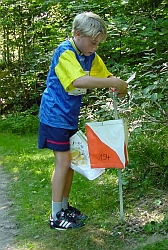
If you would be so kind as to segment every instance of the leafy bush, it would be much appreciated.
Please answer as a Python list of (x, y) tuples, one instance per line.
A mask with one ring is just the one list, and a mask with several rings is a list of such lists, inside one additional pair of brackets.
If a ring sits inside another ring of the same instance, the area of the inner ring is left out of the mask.
[(130, 134), (129, 147), (129, 154), (130, 162), (126, 169), (123, 173), (123, 177), (126, 181), (128, 186), (126, 187), (132, 187), (134, 188), (139, 187), (139, 194), (140, 196), (144, 194), (144, 190), (151, 185), (155, 185), (161, 188), (166, 188), (168, 185), (167, 181), (168, 177), (168, 157), (167, 153), (168, 143), (168, 128), (164, 126), (160, 126), (159, 124), (143, 124), (137, 128)]
[(0, 130), (4, 132), (5, 131), (13, 133), (22, 135), (23, 134), (28, 134), (33, 133), (31, 134), (37, 133), (38, 129), (39, 119), (38, 121), (38, 116), (32, 114), (32, 110), (28, 110), (24, 112), (19, 112), (11, 114), (4, 115), (0, 117)]
[[(1, 34), (0, 46), (1, 50), (0, 61), (0, 67), (2, 71), (0, 74), (1, 85), (0, 90), (0, 103), (1, 115), (10, 110), (18, 111), (19, 106), (22, 106), (22, 112), (29, 108), (34, 104), (39, 104), (40, 100), (41, 94), (45, 86), (45, 80), (53, 51), (60, 42), (71, 36), (71, 26), (74, 16), (78, 13), (84, 11), (92, 11), (100, 15), (106, 22), (108, 29), (108, 36), (107, 41), (99, 46), (98, 52), (109, 68), (116, 75), (125, 78), (125, 74), (121, 69), (125, 65), (126, 73), (130, 73), (136, 68), (140, 75), (148, 74), (143, 77), (135, 89), (139, 90), (136, 96), (136, 103), (140, 104), (142, 100), (139, 94), (140, 91), (145, 89), (149, 84), (154, 85), (154, 89), (150, 89), (147, 102), (150, 108), (154, 103), (156, 107), (161, 98), (161, 109), (165, 104), (164, 95), (161, 89), (166, 81), (160, 82), (156, 73), (167, 63), (167, 30), (168, 26), (167, 13), (167, 5), (166, 1), (155, 1), (153, 2), (148, 0), (135, 3), (135, 1), (111, 1), (107, 0), (103, 1), (82, 1), (78, 0), (74, 1), (36, 1), (30, 2), (27, 6), (27, 1), (22, 1), (19, 5), (8, 0), (3, 2), (0, 8), (0, 29), (5, 31)], [(24, 16), (24, 19), (19, 17)]]

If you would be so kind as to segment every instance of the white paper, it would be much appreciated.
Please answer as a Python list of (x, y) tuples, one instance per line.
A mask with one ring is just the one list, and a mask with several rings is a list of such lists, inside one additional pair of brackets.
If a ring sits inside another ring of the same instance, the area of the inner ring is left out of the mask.
[(79, 173), (85, 177), (89, 180), (93, 180), (99, 177), (105, 170), (104, 168), (95, 169), (91, 169), (90, 163), (90, 159), (88, 149), (87, 140), (86, 136), (81, 132), (83, 131), (78, 131), (77, 133), (70, 138), (71, 152), (71, 168)]
[(132, 81), (135, 77), (136, 76), (136, 72), (132, 74), (130, 78), (129, 76), (129, 78), (126, 82), (128, 83)]

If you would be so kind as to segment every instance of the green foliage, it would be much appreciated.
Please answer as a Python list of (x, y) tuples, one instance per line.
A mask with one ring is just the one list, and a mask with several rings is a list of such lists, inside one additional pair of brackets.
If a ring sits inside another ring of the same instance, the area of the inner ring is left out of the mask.
[[(125, 79), (127, 75), (134, 71), (138, 71), (139, 77), (143, 75), (143, 78), (138, 79), (131, 90), (131, 96), (136, 95), (136, 101), (137, 105), (141, 104), (141, 91), (151, 84), (151, 96), (145, 94), (144, 98), (147, 102), (142, 109), (146, 111), (150, 106), (150, 110), (154, 111), (158, 107), (163, 110), (165, 116), (165, 100), (168, 96), (164, 93), (167, 88), (167, 75), (166, 77), (167, 66), (166, 62), (168, 33), (167, 8), (166, 1), (155, 0), (146, 0), (138, 1), (138, 4), (133, 1), (81, 1), (42, 1), (40, 0), (16, 2), (10, 0), (3, 1), (0, 7), (0, 28), (1, 32), (0, 47), (0, 67), (2, 71), (0, 78), (1, 83), (0, 92), (1, 97), (0, 102), (1, 114), (13, 110), (17, 111), (18, 107), (21, 106), (23, 111), (35, 104), (39, 105), (42, 91), (44, 90), (46, 77), (53, 51), (57, 45), (71, 35), (71, 26), (74, 16), (81, 11), (94, 11), (104, 18), (107, 24), (108, 30), (108, 40), (100, 45), (98, 52), (113, 73)], [(98, 98), (102, 92), (97, 91)], [(157, 114), (152, 114), (158, 119)], [(125, 64), (125, 70), (121, 70)], [(163, 74), (163, 68), (165, 73)]]
[(0, 130), (2, 131), (6, 131), (12, 133), (21, 135), (26, 134), (33, 134), (37, 133), (38, 129), (39, 119), (38, 121), (38, 116), (36, 116), (32, 113), (35, 112), (36, 114), (37, 110), (37, 107), (33, 106), (31, 109), (24, 112), (19, 112), (11, 114), (4, 115), (0, 117)]
[(137, 198), (143, 196), (145, 191), (149, 186), (154, 185), (159, 186), (157, 187), (167, 188), (168, 168), (168, 157), (167, 153), (168, 143), (168, 131), (167, 127), (160, 127), (157, 123), (154, 127), (150, 125), (150, 129), (148, 129), (149, 125), (148, 126), (140, 124), (136, 124), (137, 128), (130, 134), (129, 145), (128, 149), (129, 153), (130, 162), (126, 169), (123, 173), (123, 179), (126, 181), (127, 187), (132, 187), (134, 188), (139, 187), (139, 190), (137, 194)]
[(158, 222), (153, 221), (149, 222), (146, 224), (145, 224), (144, 228), (144, 232), (148, 234), (152, 234), (160, 231), (161, 232), (165, 234), (166, 235), (168, 231), (168, 221), (164, 220), (164, 221), (160, 223)]

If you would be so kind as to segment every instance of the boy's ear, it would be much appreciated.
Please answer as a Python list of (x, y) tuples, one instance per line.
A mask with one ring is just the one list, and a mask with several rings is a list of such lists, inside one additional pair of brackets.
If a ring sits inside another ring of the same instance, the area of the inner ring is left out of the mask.
[(75, 37), (78, 38), (82, 37), (81, 36), (81, 33), (78, 29), (75, 33)]

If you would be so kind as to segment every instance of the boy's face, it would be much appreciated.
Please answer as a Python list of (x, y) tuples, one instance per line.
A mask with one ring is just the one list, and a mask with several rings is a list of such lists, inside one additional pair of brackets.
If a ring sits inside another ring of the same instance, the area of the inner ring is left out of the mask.
[(82, 36), (79, 31), (77, 31), (74, 39), (75, 41), (75, 43), (79, 51), (83, 53), (85, 56), (89, 56), (97, 50), (99, 44), (103, 39), (102, 35), (101, 33), (96, 36), (95, 38), (88, 36)]

